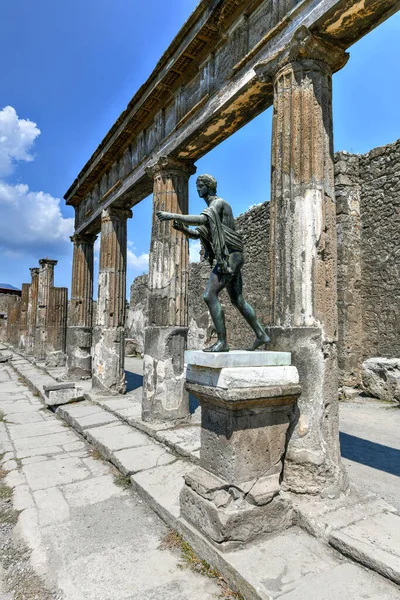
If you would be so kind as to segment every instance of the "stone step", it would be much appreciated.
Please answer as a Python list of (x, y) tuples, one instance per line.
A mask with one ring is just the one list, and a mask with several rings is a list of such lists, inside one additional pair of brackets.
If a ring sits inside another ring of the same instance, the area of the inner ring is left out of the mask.
[(389, 512), (381, 512), (358, 521), (344, 528), (332, 532), (329, 537), (329, 542), (333, 547), (354, 560), (383, 575), (400, 585), (400, 516)]

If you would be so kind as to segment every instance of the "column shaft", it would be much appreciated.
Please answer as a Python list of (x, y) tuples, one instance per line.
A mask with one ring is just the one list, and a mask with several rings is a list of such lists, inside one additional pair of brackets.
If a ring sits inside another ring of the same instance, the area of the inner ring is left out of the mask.
[(102, 212), (100, 251), (100, 258), (96, 322), (94, 330), (93, 361), (93, 387), (110, 391), (116, 393), (126, 393), (124, 366), (125, 324), (126, 302), (126, 264), (127, 242), (127, 218), (132, 216), (131, 210), (111, 208)]
[(153, 217), (149, 267), (149, 284), (148, 325), (145, 330), (144, 353), (144, 376), (142, 414), (143, 419), (149, 421), (161, 421), (182, 418), (189, 414), (188, 394), (184, 388), (183, 374), (188, 322), (188, 310), (187, 301), (189, 258), (188, 241), (182, 232), (173, 229), (171, 221), (159, 222), (155, 213), (160, 210), (180, 214), (188, 214), (188, 178), (196, 170), (192, 163), (163, 157), (147, 171), (148, 175), (154, 178)]
[(344, 52), (315, 37), (305, 28), (300, 28), (295, 34), (289, 49), (276, 69), (273, 81), (274, 95), (272, 158), (270, 248), (270, 274), (271, 350), (291, 350), (294, 365), (298, 368), (303, 391), (298, 401), (297, 412), (290, 432), (284, 472), (285, 486), (292, 491), (336, 495), (346, 486), (346, 479), (340, 461), (337, 373), (337, 264), (336, 213), (334, 185), (332, 106), (332, 72), (343, 66), (348, 59)]
[(27, 328), (28, 324), (27, 320), (28, 316), (28, 308), (30, 288), (30, 284), (26, 283), (22, 283), (22, 288), (20, 309), (19, 332), (19, 336), (18, 345), (19, 349), (24, 350), (26, 349), (27, 339)]
[(68, 288), (51, 287), (49, 297), (49, 309), (46, 346), (46, 365), (56, 367), (65, 365), (67, 315), (68, 305)]
[(58, 261), (46, 259), (39, 260), (38, 294), (35, 343), (34, 354), (35, 359), (41, 361), (45, 359), (46, 354), (47, 332), (49, 309), (49, 304), (50, 288), (53, 287), (54, 279), (54, 267)]
[(92, 359), (91, 355), (92, 337), (93, 291), (93, 254), (96, 235), (75, 235), (70, 238), (74, 245), (71, 293), (71, 298), (68, 317), (67, 340), (67, 373), (70, 378), (85, 378), (91, 376)]
[(35, 337), (36, 327), (37, 305), (38, 293), (38, 284), (39, 268), (30, 268), (31, 276), (31, 284), (29, 290), (27, 314), (27, 341), (25, 350), (28, 355), (33, 354), (34, 348)]

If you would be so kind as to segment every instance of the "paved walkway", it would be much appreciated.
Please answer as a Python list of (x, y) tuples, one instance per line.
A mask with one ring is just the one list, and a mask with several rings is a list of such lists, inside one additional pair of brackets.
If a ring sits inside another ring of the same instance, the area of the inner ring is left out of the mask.
[(13, 499), (15, 509), (21, 511), (15, 532), (32, 550), (31, 558), (33, 566), (46, 580), (48, 586), (62, 592), (62, 600), (183, 600), (188, 598), (202, 600), (214, 599), (221, 590), (214, 581), (189, 571), (178, 569), (179, 555), (167, 549), (162, 551), (159, 547), (168, 532), (165, 525), (132, 491), (117, 484), (121, 477), (108, 463), (95, 457), (82, 438), (46, 409), (19, 379), (10, 366), (0, 364), (0, 409), (4, 415), (4, 422), (0, 424), (0, 438), (4, 455), (2, 459), (3, 468), (9, 472), (4, 482), (14, 490)]
[[(148, 506), (201, 551), (207, 560), (226, 574), (241, 590), (247, 600), (400, 600), (399, 588), (375, 572), (382, 573), (400, 582), (400, 520), (384, 502), (355, 494), (328, 505), (318, 499), (294, 498), (297, 522), (302, 525), (238, 549), (223, 553), (206, 543), (196, 531), (179, 517), (179, 497), (184, 475), (198, 459), (199, 425), (196, 415), (185, 427), (145, 424), (140, 419), (140, 361), (129, 367), (135, 370), (130, 393), (123, 397), (103, 397), (89, 394), (86, 401), (59, 407), (58, 412), (64, 424), (19, 382), (10, 365), (0, 367), (0, 408), (6, 415), (0, 431), (4, 452), (3, 467), (11, 471), (5, 482), (14, 489), (15, 507), (22, 511), (15, 531), (31, 546), (33, 565), (55, 589), (62, 591), (64, 600), (134, 600), (167, 600), (171, 598), (213, 599), (219, 590), (214, 582), (177, 569), (177, 555), (159, 549), (160, 540), (165, 536), (166, 528)], [(40, 391), (48, 376), (24, 358), (15, 355), (11, 363)], [(123, 483), (130, 481), (136, 494), (115, 484), (115, 472), (109, 464), (98, 459), (102, 456), (111, 461), (125, 478), (117, 478)], [(348, 559), (347, 554), (374, 570), (366, 569)], [(82, 435), (74, 434), (69, 425)]]

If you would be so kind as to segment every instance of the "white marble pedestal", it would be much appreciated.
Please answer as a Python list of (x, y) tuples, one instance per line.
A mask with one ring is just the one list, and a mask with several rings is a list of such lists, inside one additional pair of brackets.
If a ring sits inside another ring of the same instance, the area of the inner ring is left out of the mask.
[(200, 464), (186, 478), (180, 499), (182, 516), (198, 528), (210, 539), (221, 547), (228, 547), (251, 540), (261, 534), (282, 529), (292, 524), (292, 514), (290, 502), (280, 490), (280, 482), (287, 431), (293, 416), (293, 406), (301, 392), (297, 369), (291, 365), (290, 353), (237, 351), (226, 353), (191, 352), (185, 352), (187, 390), (199, 400), (202, 410)]

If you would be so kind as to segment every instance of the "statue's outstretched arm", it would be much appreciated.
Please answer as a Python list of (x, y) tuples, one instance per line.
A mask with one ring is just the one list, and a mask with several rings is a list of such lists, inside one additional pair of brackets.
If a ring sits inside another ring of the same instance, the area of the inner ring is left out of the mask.
[(173, 223), (173, 228), (184, 233), (185, 236), (191, 239), (200, 239), (200, 235), (199, 233), (195, 231), (190, 229), (178, 221), (174, 220)]
[(206, 224), (208, 220), (205, 215), (184, 215), (166, 212), (162, 211), (158, 211), (156, 214), (160, 221), (171, 220), (176, 220), (176, 221), (186, 225), (199, 225)]

